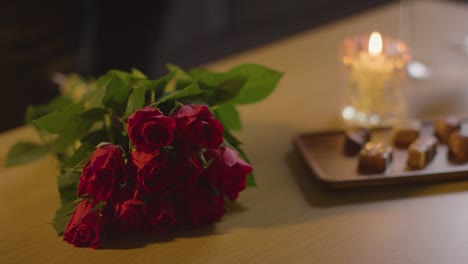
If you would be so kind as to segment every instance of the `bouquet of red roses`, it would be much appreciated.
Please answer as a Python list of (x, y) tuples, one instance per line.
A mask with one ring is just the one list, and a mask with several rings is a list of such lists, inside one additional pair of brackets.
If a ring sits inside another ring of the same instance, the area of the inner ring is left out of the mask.
[(211, 224), (221, 219), (225, 211), (224, 199), (235, 200), (246, 187), (255, 185), (251, 168), (239, 146), (240, 142), (228, 131), (240, 128), (239, 118), (235, 105), (257, 101), (268, 95), (279, 81), (281, 74), (259, 65), (247, 64), (238, 66), (226, 73), (216, 73), (201, 69), (195, 69), (187, 73), (174, 66), (169, 66), (170, 74), (156, 80), (150, 80), (139, 71), (126, 72), (113, 70), (96, 80), (86, 82), (77, 76), (61, 77), (63, 95), (53, 100), (48, 104), (29, 108), (26, 119), (36, 127), (42, 138), (43, 143), (20, 142), (12, 148), (7, 158), (7, 165), (13, 165), (34, 159), (49, 151), (54, 152), (61, 163), (58, 184), (62, 205), (52, 222), (58, 234), (63, 234), (64, 240), (76, 246), (98, 248), (104, 238), (144, 232), (154, 234), (171, 227), (182, 226), (198, 227)]

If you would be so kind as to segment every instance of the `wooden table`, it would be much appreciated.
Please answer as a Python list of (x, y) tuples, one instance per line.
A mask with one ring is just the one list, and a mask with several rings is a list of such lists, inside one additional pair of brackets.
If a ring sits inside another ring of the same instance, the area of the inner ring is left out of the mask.
[[(304, 166), (293, 151), (292, 138), (298, 133), (332, 129), (341, 127), (337, 105), (340, 86), (338, 76), (337, 45), (342, 38), (377, 29), (386, 34), (396, 35), (398, 8), (395, 4), (363, 14), (210, 64), (211, 69), (224, 70), (238, 63), (247, 62), (263, 63), (286, 73), (277, 90), (266, 100), (258, 104), (240, 108), (244, 123), (244, 131), (238, 134), (243, 141), (254, 166), (260, 187), (244, 191), (236, 203), (230, 205), (228, 214), (215, 226), (196, 230), (175, 231), (152, 240), (137, 238), (113, 242), (111, 249), (97, 250), (75, 248), (61, 241), (49, 224), (59, 203), (55, 180), (57, 163), (51, 155), (31, 164), (8, 169), (0, 165), (0, 263), (335, 263), (468, 263), (468, 182), (460, 182), (340, 191), (327, 191), (319, 188), (311, 179)], [(463, 56), (450, 55), (453, 50), (432, 55), (429, 48), (447, 45), (447, 37), (468, 33), (468, 9), (460, 4), (451, 3), (417, 2), (417, 16), (425, 15), (429, 24), (418, 31), (414, 38), (414, 56), (432, 63), (450, 62), (451, 66), (463, 64)], [(460, 111), (467, 98), (459, 78), (452, 78), (453, 82), (436, 80), (410, 83), (409, 98), (416, 104), (411, 113), (421, 116), (433, 114), (440, 110), (449, 111)], [(34, 137), (31, 128), (23, 127), (0, 135), (0, 158), (2, 162), (10, 145), (19, 140)], [(437, 100), (432, 94), (445, 95), (435, 109), (421, 99)], [(435, 85), (449, 83), (442, 91)]]

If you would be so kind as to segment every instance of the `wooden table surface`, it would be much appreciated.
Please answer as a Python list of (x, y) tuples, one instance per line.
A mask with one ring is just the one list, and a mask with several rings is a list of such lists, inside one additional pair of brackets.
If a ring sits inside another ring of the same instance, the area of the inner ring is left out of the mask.
[[(338, 75), (337, 45), (344, 37), (377, 29), (386, 34), (395, 35), (398, 22), (398, 5), (394, 4), (240, 54), (208, 65), (210, 69), (225, 70), (238, 63), (247, 62), (262, 63), (286, 73), (278, 88), (267, 100), (255, 105), (240, 107), (245, 128), (238, 135), (242, 140), (254, 166), (259, 187), (244, 191), (236, 203), (229, 204), (229, 211), (221, 221), (212, 227), (193, 230), (174, 231), (153, 239), (136, 237), (109, 243), (108, 249), (98, 250), (74, 248), (57, 237), (50, 222), (60, 202), (56, 187), (57, 163), (51, 155), (31, 164), (5, 169), (2, 162), (10, 145), (21, 139), (29, 139), (35, 136), (30, 128), (24, 127), (0, 134), (0, 263), (335, 263), (468, 263), (468, 182), (459, 182), (339, 191), (322, 190), (312, 181), (304, 166), (293, 151), (292, 138), (299, 133), (339, 128), (338, 104), (340, 87)], [(451, 38), (461, 37), (468, 32), (468, 9), (461, 4), (445, 2), (417, 2), (415, 24), (423, 23), (413, 37), (415, 57), (430, 63), (440, 71), (438, 77), (429, 81), (412, 81), (408, 92), (414, 116), (429, 116), (445, 111), (461, 111), (468, 97), (464, 91), (462, 74), (440, 70), (449, 67), (460, 70), (468, 57), (449, 43)], [(438, 54), (431, 52), (438, 48)]]

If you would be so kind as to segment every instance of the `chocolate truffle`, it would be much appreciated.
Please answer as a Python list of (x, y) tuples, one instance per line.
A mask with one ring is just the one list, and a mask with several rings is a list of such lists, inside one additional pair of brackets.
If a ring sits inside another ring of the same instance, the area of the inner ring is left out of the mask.
[(421, 126), (421, 122), (416, 120), (403, 120), (396, 123), (393, 127), (393, 144), (397, 147), (402, 148), (406, 148), (418, 138), (420, 134)]
[(413, 169), (421, 169), (425, 167), (435, 157), (437, 149), (437, 139), (433, 136), (421, 136), (414, 142), (409, 146), (408, 150), (407, 165)]
[(353, 156), (357, 155), (364, 145), (370, 140), (370, 136), (371, 136), (370, 130), (363, 128), (353, 128), (345, 130), (345, 134), (344, 153), (347, 156)]
[(358, 164), (358, 168), (359, 172), (366, 174), (377, 174), (385, 172), (392, 160), (392, 155), (393, 151), (392, 148), (385, 145), (381, 143), (376, 143), (368, 142), (364, 147), (359, 153)]
[(457, 117), (453, 116), (450, 116), (446, 117), (437, 119), (434, 123), (434, 133), (441, 143), (446, 144), (447, 144), (450, 136), (450, 134), (459, 129), (460, 129), (460, 119)]
[(458, 164), (467, 162), (468, 160), (468, 126), (467, 128), (466, 125), (461, 130), (453, 132), (450, 136), (448, 142), (448, 150), (449, 160), (454, 163)]

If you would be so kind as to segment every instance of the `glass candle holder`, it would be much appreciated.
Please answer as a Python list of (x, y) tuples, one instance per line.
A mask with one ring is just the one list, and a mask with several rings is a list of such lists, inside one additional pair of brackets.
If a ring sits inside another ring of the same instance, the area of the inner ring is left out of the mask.
[(406, 44), (398, 40), (386, 37), (382, 38), (378, 32), (374, 32), (370, 35), (364, 36), (358, 36), (346, 39), (341, 43), (339, 51), (339, 57), (341, 61), (341, 73), (344, 83), (343, 102), (341, 114), (346, 124), (351, 125), (368, 127), (383, 126), (390, 125), (396, 119), (404, 116), (406, 112), (406, 102), (402, 92), (402, 80), (406, 77), (405, 65), (411, 58)]

